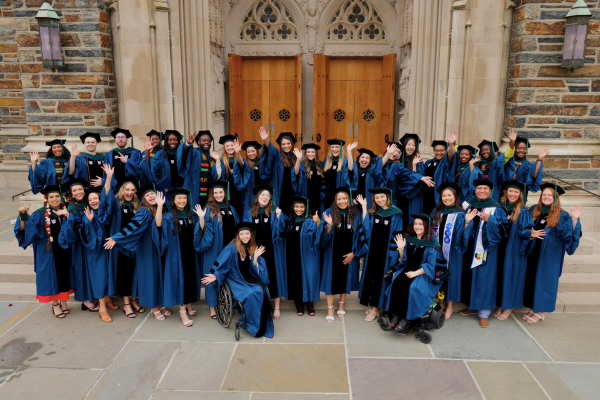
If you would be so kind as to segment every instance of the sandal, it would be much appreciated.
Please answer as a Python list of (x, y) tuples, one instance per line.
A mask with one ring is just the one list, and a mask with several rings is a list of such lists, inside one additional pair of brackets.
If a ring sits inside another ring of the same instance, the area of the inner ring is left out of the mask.
[(165, 307), (161, 307), (159, 310), (159, 311), (164, 314), (162, 315), (169, 316), (172, 314), (170, 310), (169, 310)]
[(94, 304), (91, 308), (84, 304), (86, 303), (82, 303), (81, 308), (84, 311), (89, 310), (87, 311), (94, 312), (98, 312), (99, 310), (99, 306), (100, 305), (93, 303)]
[[(70, 313), (70, 309), (68, 307), (65, 309), (62, 308), (62, 301), (60, 301), (59, 304), (61, 307), (61, 311), (62, 309), (63, 314), (65, 314), (65, 316)], [(65, 302), (64, 300), (65, 305), (67, 304), (66, 300)]]
[(369, 314), (365, 319), (365, 321), (370, 322), (374, 321), (379, 315), (379, 312), (375, 313), (374, 314), (371, 310)]
[(99, 311), (99, 316), (103, 322), (107, 322), (108, 323), (113, 322), (113, 321), (108, 312), (109, 311)]
[[(508, 319), (512, 313), (512, 310), (505, 310), (496, 318), (499, 320), (503, 321)], [(509, 314), (507, 315), (503, 313), (507, 311), (509, 311)]]
[[(215, 314), (211, 314), (210, 317), (212, 319), (216, 319), (218, 318), (216, 310), (216, 307), (215, 310)], [(209, 309), (210, 311), (210, 306)]]
[[(345, 311), (341, 311), (340, 312), (339, 307), (338, 305), (338, 309), (337, 313), (338, 317), (343, 317), (346, 313)], [(341, 302), (340, 300), (339, 304), (343, 304), (346, 302)]]
[(118, 310), (120, 307), (114, 304), (114, 303), (110, 297), (106, 300), (106, 306), (112, 310)]
[(309, 315), (310, 316), (314, 316), (316, 315), (314, 307), (314, 303), (313, 302), (309, 302), (308, 304), (307, 302), (307, 311)]
[(501, 308), (498, 308), (494, 314), (492, 315), (497, 318), (503, 313), (501, 312), (503, 312)]
[(189, 317), (190, 316), (195, 316), (197, 315), (197, 311), (195, 310), (186, 310), (186, 311)]
[(127, 314), (126, 309), (125, 311), (125, 306), (129, 306), (131, 304), (129, 303), (124, 303), (123, 311), (127, 318), (136, 318), (137, 316), (134, 312)]
[(274, 319), (279, 319), (281, 317), (280, 310), (281, 309), (274, 309), (273, 318)]
[(156, 312), (152, 311), (152, 312), (157, 320), (165, 320), (166, 318), (164, 314), (160, 311), (160, 310)]
[(545, 319), (545, 315), (543, 316), (538, 315), (540, 314), (534, 313), (532, 314), (540, 319), (537, 320), (537, 321), (530, 317), (527, 317), (527, 322), (531, 324), (537, 323)]
[(135, 305), (132, 304), (132, 308), (138, 313), (144, 313), (145, 311), (144, 307), (142, 307), (136, 308)]
[(54, 307), (60, 307), (60, 304), (55, 304), (57, 305), (52, 304), (51, 310), (54, 316), (57, 318), (61, 319), (66, 317), (66, 315), (61, 310), (61, 313), (57, 314), (54, 311)]
[[(183, 322), (184, 326), (189, 327), (191, 327), (193, 325), (193, 321), (191, 320), (186, 321), (188, 322)], [(180, 314), (186, 314), (188, 313), (187, 310), (183, 310), (185, 311), (180, 310)]]
[[(326, 316), (326, 321), (330, 323), (334, 322), (334, 316)], [(326, 306), (329, 308), (333, 309), (333, 306)]]
[(533, 311), (529, 311), (529, 312), (524, 315), (523, 315), (522, 319), (526, 321), (527, 321), (527, 319), (531, 317), (532, 315), (533, 317)]

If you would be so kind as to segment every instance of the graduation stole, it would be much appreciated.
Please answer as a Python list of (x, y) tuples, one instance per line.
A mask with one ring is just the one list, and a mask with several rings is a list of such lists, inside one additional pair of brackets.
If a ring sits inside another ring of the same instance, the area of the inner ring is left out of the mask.
[(214, 163), (214, 161), (211, 161), (210, 154), (205, 153), (204, 151), (199, 148), (195, 149), (200, 152), (201, 158), (200, 184), (200, 192), (199, 194), (201, 198), (208, 196), (208, 190), (207, 186), (209, 182), (210, 174), (210, 169)]
[(397, 207), (395, 206), (391, 206), (386, 209), (380, 208), (382, 207), (377, 206), (376, 213), (377, 214), (382, 217), (386, 217), (391, 216), (398, 214), (402, 215), (402, 211)]
[(84, 210), (87, 206), (88, 208), (88, 203), (84, 201), (81, 201), (79, 205), (72, 203), (68, 205), (67, 210), (70, 214), (72, 212)]
[(112, 151), (121, 154), (126, 155), (131, 153), (137, 149), (130, 147), (124, 148), (126, 149), (121, 149), (117, 147), (112, 150)]
[(98, 153), (94, 155), (87, 153), (83, 152), (85, 153), (81, 153), (81, 155), (89, 160), (96, 161), (101, 161), (104, 159), (104, 155), (100, 153)]
[(416, 247), (432, 247), (437, 250), (440, 251), (440, 244), (437, 239), (438, 238), (432, 237), (428, 241), (425, 237), (421, 239), (419, 239), (415, 236), (409, 235), (410, 236), (405, 236), (405, 240), (409, 243), (410, 243)]
[[(444, 227), (444, 231), (442, 234), (442, 243), (441, 247), (442, 253), (447, 262), (449, 260), (449, 256), (453, 235), (453, 229), (455, 225), (457, 216), (458, 214), (455, 212), (451, 213), (448, 213), (446, 223)], [(439, 226), (436, 226), (433, 231), (433, 235), (438, 241), (440, 240), (439, 233)]]

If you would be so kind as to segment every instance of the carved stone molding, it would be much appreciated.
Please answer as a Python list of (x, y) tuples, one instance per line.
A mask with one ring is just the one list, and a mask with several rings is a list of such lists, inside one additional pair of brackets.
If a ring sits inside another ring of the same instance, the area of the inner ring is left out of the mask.
[(455, 1), (452, 6), (453, 9), (456, 10), (461, 10), (466, 9), (468, 1), (469, 0), (455, 0)]
[(516, 4), (514, 0), (506, 0), (507, 5), (507, 9), (514, 9), (516, 6)]
[(155, 10), (160, 11), (166, 11), (168, 12), (170, 10), (167, 0), (155, 0), (154, 2)]
[(209, 22), (210, 28), (209, 32), (210, 36), (210, 41), (211, 45), (220, 47), (221, 48), (225, 47), (225, 33), (224, 26), (225, 20), (223, 6), (221, 0), (209, 0)]
[(402, 5), (399, 15), (401, 20), (400, 29), (400, 39), (399, 41), (401, 47), (412, 42), (413, 14), (413, 10), (414, 8), (413, 4), (413, 0), (405, 0)]
[(389, 53), (378, 51), (329, 51), (331, 52), (327, 52), (324, 54), (331, 56), (356, 56), (360, 57), (363, 56), (367, 57), (368, 56), (384, 56), (388, 54), (390, 54)]
[(289, 11), (281, 1), (269, 0), (256, 0), (245, 16), (241, 26), (238, 30), (237, 41), (242, 42), (254, 43), (259, 42), (295, 42), (299, 40), (299, 34), (296, 21)]
[(326, 31), (326, 40), (329, 42), (383, 42), (387, 41), (386, 28), (379, 12), (374, 7), (372, 2), (360, 0), (351, 0), (341, 4), (332, 19), (328, 20), (329, 25)]
[(237, 54), (243, 56), (296, 56), (297, 52), (274, 51), (242, 51)]

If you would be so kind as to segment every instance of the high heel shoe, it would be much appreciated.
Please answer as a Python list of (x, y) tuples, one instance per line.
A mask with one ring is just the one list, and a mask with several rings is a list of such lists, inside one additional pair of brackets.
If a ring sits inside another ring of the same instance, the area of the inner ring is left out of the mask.
[(106, 306), (112, 310), (118, 310), (120, 307), (114, 304), (111, 298), (109, 297), (106, 301)]
[(165, 307), (161, 307), (163, 308), (160, 308), (161, 313), (166, 316), (170, 316), (172, 314), (170, 310), (169, 310)]
[[(184, 326), (189, 327), (191, 327), (193, 325), (193, 321), (192, 320), (188, 320), (187, 322), (182, 321), (184, 325)], [(187, 314), (187, 310), (180, 310), (180, 314)]]
[[(87, 310), (91, 312), (98, 312), (99, 310), (100, 309), (95, 309), (95, 310), (90, 307), (86, 306), (85, 303), (82, 303), (81, 307), (82, 311), (86, 311)], [(98, 305), (96, 304), (95, 303), (93, 307), (95, 307)]]
[[(63, 313), (65, 316), (70, 313), (70, 309), (68, 307), (65, 309), (62, 308), (62, 303), (63, 301), (59, 301), (59, 305), (61, 306), (61, 309)], [(64, 302), (66, 306), (67, 302), (67, 301), (64, 301)]]
[(108, 323), (113, 322), (113, 321), (108, 312), (109, 311), (99, 311), (99, 315), (102, 320), (103, 321)]
[(125, 304), (124, 302), (124, 306), (123, 311), (127, 318), (135, 318), (138, 316), (133, 312), (132, 312), (128, 314), (127, 313), (125, 309), (125, 306), (129, 306), (131, 304), (129, 303)]
[(160, 310), (156, 312), (152, 311), (151, 311), (153, 315), (154, 315), (157, 320), (161, 320), (161, 321), (166, 319), (166, 318), (162, 313)]
[[(326, 321), (330, 323), (334, 322), (334, 316), (326, 316)], [(329, 308), (333, 309), (333, 306), (326, 306)]]
[[(339, 307), (338, 305), (338, 309), (337, 313), (338, 317), (341, 317), (345, 315), (346, 313), (345, 311), (341, 311), (340, 312)], [(340, 300), (339, 304), (343, 304), (346, 302), (341, 302)]]
[(62, 319), (66, 317), (66, 316), (62, 310), (61, 308), (61, 313), (57, 314), (54, 311), (54, 307), (60, 307), (60, 304), (54, 305), (53, 303), (51, 309), (51, 310), (53, 314), (56, 318)]

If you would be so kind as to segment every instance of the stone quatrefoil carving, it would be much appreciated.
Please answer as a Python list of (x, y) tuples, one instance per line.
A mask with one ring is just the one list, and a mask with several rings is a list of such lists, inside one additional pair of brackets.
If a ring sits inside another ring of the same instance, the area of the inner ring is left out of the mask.
[(329, 22), (329, 26), (327, 30), (327, 40), (335, 42), (343, 41), (362, 42), (369, 42), (386, 41), (386, 34), (380, 14), (373, 7), (368, 1), (362, 0), (349, 0), (342, 5)]
[(286, 41), (298, 41), (298, 30), (294, 19), (287, 9), (279, 2), (274, 0), (257, 0), (252, 6), (246, 14), (239, 33), (239, 42), (251, 42)]

